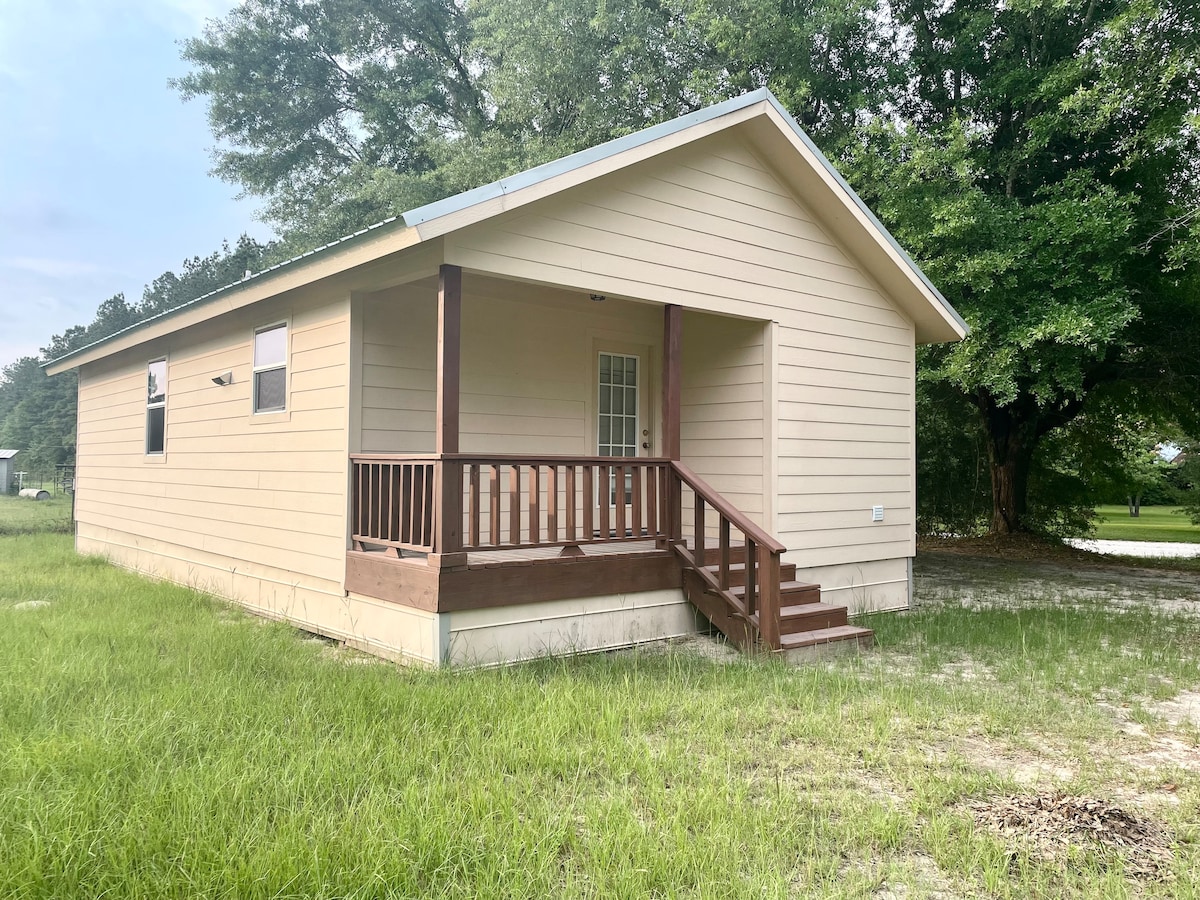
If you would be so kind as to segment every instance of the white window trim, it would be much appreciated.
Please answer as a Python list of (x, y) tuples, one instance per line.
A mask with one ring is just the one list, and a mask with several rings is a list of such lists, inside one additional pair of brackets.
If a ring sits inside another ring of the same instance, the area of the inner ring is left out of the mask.
[[(163, 401), (158, 403), (150, 403), (148, 397), (145, 406), (145, 412), (144, 457), (150, 460), (160, 461), (166, 456), (166, 409), (169, 392), (169, 363), (167, 355), (148, 359), (146, 363), (145, 373), (148, 380), (150, 366), (161, 361), (164, 365), (164, 376), (167, 382), (163, 387)], [(158, 451), (152, 451), (149, 446), (150, 433), (149, 422), (149, 414), (151, 409), (163, 408), (163, 449)]]
[[(289, 417), (291, 406), (290, 400), (291, 344), (292, 332), (290, 318), (255, 327), (252, 331), (251, 342), (251, 414), (253, 419), (261, 419), (267, 417), (277, 420)], [(256, 407), (257, 397), (257, 377), (260, 373), (272, 371), (284, 368), (284, 407), (260, 410)], [(281, 327), (285, 329), (284, 363), (280, 364), (257, 366), (254, 358), (257, 335)]]

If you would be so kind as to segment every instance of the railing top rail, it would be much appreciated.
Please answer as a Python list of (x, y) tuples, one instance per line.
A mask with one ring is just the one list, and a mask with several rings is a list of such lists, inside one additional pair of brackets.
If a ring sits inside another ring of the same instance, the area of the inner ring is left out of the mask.
[(422, 462), (427, 463), (436, 462), (440, 457), (436, 454), (396, 453), (353, 453), (348, 456), (352, 462), (378, 462), (385, 463), (408, 462)]
[(775, 553), (783, 553), (788, 549), (776, 539), (750, 520), (747, 516), (731, 504), (719, 493), (687, 466), (678, 461), (672, 461), (671, 465), (679, 477), (704, 499), (706, 503), (726, 518), (748, 538)]
[(665, 464), (669, 462), (666, 458), (640, 456), (636, 457), (566, 455), (545, 454), (535, 455), (520, 454), (461, 453), (443, 454), (442, 458), (465, 463), (481, 463), (558, 464), (562, 465), (571, 464), (581, 465), (598, 464), (605, 465), (628, 464)]
[(558, 455), (550, 454), (531, 455), (525, 454), (459, 453), (431, 454), (355, 453), (350, 455), (351, 460), (357, 462), (431, 462), (446, 460), (463, 463), (480, 464), (503, 463), (528, 465), (532, 464), (583, 465), (599, 464), (604, 465), (632, 464), (653, 465), (665, 465), (670, 461), (665, 458), (640, 456), (634, 457)]

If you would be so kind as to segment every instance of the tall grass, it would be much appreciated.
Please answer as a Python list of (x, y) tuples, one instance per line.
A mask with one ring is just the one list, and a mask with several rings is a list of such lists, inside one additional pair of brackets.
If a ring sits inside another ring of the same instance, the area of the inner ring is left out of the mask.
[[(63, 535), (0, 538), (0, 897), (872, 897), (885, 885), (908, 885), (910, 897), (942, 890), (980, 896), (1194, 896), (1200, 862), (1195, 844), (1180, 845), (1174, 881), (1135, 887), (1112, 865), (1093, 860), (1065, 869), (1040, 863), (973, 828), (962, 801), (1015, 787), (1011, 779), (961, 753), (963, 735), (1048, 735), (1083, 754), (1124, 739), (1093, 699), (1098, 690), (1127, 700), (1200, 681), (1196, 624), (1188, 619), (1093, 610), (975, 611), (941, 607), (909, 616), (873, 616), (881, 647), (868, 654), (801, 669), (751, 659), (724, 666), (679, 653), (624, 653), (542, 661), (502, 670), (445, 672), (403, 669), (357, 656), (189, 590), (147, 581), (74, 553)], [(1182, 829), (1195, 818), (1200, 789), (1180, 778), (1179, 806), (1164, 813)], [(1099, 762), (1081, 771), (1075, 789), (1114, 790), (1122, 778)], [(988, 677), (947, 676), (951, 662), (975, 658)]]
[(56, 533), (68, 533), (72, 532), (71, 509), (71, 497), (67, 495), (56, 495), (45, 501), (38, 501), (0, 493), (0, 536), (49, 532)]

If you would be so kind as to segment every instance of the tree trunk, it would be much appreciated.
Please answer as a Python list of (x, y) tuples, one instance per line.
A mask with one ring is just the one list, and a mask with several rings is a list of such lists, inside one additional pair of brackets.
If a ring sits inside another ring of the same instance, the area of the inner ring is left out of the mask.
[(1140, 512), (1141, 492), (1133, 495), (1129, 495), (1128, 500), (1129, 513), (1130, 517), (1135, 518), (1140, 517)]
[(1037, 420), (1032, 416), (1023, 416), (1021, 410), (1007, 406), (996, 406), (989, 395), (981, 394), (976, 401), (983, 414), (987, 435), (993, 503), (993, 509), (990, 530), (994, 534), (1006, 534), (1029, 530), (1025, 521), (1028, 499), (1028, 482), (1033, 453), (1036, 446)]

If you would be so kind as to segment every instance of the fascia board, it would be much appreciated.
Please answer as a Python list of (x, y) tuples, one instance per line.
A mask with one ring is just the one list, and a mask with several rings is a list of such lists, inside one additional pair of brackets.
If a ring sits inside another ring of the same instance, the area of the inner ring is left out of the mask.
[(447, 234), (627, 167), (764, 114), (770, 93), (763, 89), (580, 152), (485, 186), (403, 213), (404, 221), (417, 228), (423, 240)]
[[(818, 209), (835, 229), (843, 233), (837, 235), (845, 240), (847, 228), (856, 228), (870, 235), (875, 251), (872, 260), (864, 260), (872, 269), (884, 263), (903, 273), (916, 295), (905, 305), (910, 307), (907, 311), (918, 324), (918, 343), (962, 340), (970, 330), (967, 324), (918, 266), (772, 94), (767, 101), (769, 119), (803, 158), (812, 173), (817, 176), (828, 198), (844, 210), (848, 217), (830, 215), (830, 209)], [(918, 299), (934, 316), (925, 315), (918, 304), (914, 309), (912, 301)]]
[(139, 345), (214, 317), (351, 270), (406, 249), (422, 242), (415, 229), (405, 227), (397, 217), (276, 265), (131, 326), (43, 365), (46, 374), (51, 376)]

